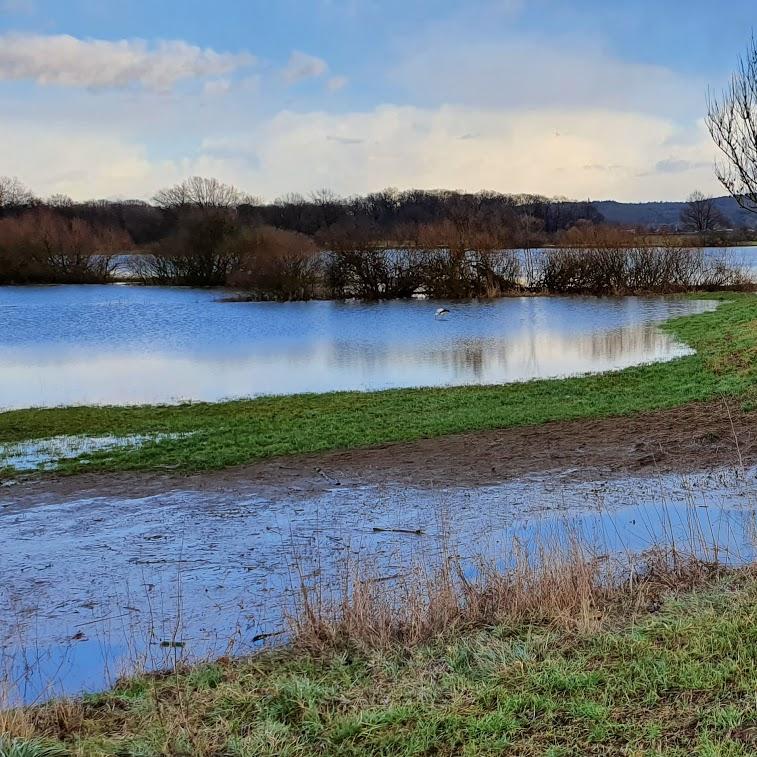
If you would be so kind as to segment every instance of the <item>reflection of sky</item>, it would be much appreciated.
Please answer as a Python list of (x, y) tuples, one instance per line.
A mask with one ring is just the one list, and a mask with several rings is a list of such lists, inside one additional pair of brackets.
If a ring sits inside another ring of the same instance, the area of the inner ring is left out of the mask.
[(685, 354), (685, 349), (652, 325), (672, 316), (711, 309), (712, 303), (659, 298), (519, 298), (471, 303), (448, 303), (452, 313), (442, 321), (433, 317), (439, 302), (397, 301), (378, 304), (323, 302), (297, 303), (219, 303), (217, 293), (197, 290), (119, 286), (0, 288), (0, 407), (86, 403), (143, 403), (189, 399), (208, 400), (257, 394), (479, 383), (497, 383), (606, 370)]
[(730, 265), (738, 267), (750, 274), (753, 280), (757, 277), (757, 247), (739, 247), (735, 248), (707, 248), (707, 252), (713, 259), (718, 260), (725, 259)]

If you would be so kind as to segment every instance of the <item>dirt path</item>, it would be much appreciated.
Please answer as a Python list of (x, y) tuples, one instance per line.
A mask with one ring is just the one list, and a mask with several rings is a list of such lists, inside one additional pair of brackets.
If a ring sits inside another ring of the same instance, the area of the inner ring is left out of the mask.
[(730, 404), (731, 418), (724, 402), (713, 402), (620, 418), (550, 423), (539, 426), (477, 432), (364, 449), (276, 458), (230, 469), (190, 474), (145, 472), (113, 474), (84, 474), (72, 477), (33, 479), (0, 490), (0, 503), (22, 504), (50, 494), (62, 500), (92, 496), (145, 496), (175, 489), (221, 492), (253, 487), (308, 495), (340, 482), (345, 484), (406, 483), (418, 486), (469, 486), (498, 483), (522, 475), (559, 470), (567, 479), (584, 480), (654, 472), (685, 472), (739, 465), (739, 454), (745, 466), (757, 464), (757, 412), (741, 413), (736, 402)]

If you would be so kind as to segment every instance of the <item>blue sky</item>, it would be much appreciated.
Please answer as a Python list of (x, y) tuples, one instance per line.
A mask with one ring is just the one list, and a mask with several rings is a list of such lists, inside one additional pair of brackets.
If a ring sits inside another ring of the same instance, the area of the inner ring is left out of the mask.
[(289, 191), (304, 192), (328, 186), (343, 195), (393, 187), (444, 187), (630, 200), (680, 199), (694, 189), (719, 192), (713, 177), (714, 152), (703, 124), (706, 87), (721, 88), (747, 42), (757, 14), (752, 2), (733, 0), (725, 10), (705, 0), (467, 0), (214, 0), (0, 0), (0, 174), (15, 174), (42, 195), (61, 192), (77, 197), (148, 197), (160, 187), (194, 173), (211, 174), (269, 200)]

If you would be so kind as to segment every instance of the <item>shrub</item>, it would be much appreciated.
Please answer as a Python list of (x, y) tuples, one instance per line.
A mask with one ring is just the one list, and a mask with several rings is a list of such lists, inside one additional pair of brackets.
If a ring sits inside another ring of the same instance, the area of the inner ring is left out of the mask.
[(199, 286), (222, 286), (226, 284), (228, 275), (239, 267), (239, 249), (240, 229), (235, 210), (226, 208), (192, 208), (181, 210), (180, 218), (173, 234), (156, 244), (151, 255), (144, 256), (137, 261), (137, 274), (145, 281), (153, 283)]
[(125, 233), (117, 230), (99, 227), (77, 218), (67, 219), (51, 210), (40, 209), (27, 212), (17, 217), (10, 217), (0, 220), (0, 283), (95, 283), (108, 281), (112, 270), (110, 254), (130, 248), (131, 242)]
[(239, 251), (238, 269), (229, 275), (229, 284), (247, 290), (255, 299), (284, 301), (293, 300), (307, 300), (318, 296), (321, 287), (323, 263), (320, 253), (311, 239), (302, 234), (269, 227), (261, 227), (246, 231), (236, 243)]

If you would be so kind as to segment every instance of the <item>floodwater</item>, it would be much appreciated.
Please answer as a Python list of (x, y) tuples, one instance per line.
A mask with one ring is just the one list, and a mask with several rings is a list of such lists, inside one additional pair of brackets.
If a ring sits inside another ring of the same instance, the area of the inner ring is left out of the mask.
[[(604, 371), (683, 356), (691, 351), (656, 326), (671, 317), (714, 309), (715, 303), (672, 298), (585, 298), (530, 297), (478, 302), (396, 301), (371, 304), (348, 302), (271, 303), (222, 303), (219, 291), (148, 287), (125, 284), (105, 286), (0, 287), (0, 409), (81, 404), (125, 404), (170, 403), (188, 400), (212, 401), (269, 394), (500, 383)], [(440, 319), (434, 315), (442, 304), (451, 311)]]
[(725, 258), (729, 263), (742, 269), (752, 281), (757, 281), (757, 247), (753, 246), (744, 246), (746, 247), (726, 248), (705, 248), (706, 253), (716, 260)]
[(346, 565), (361, 567), (379, 580), (395, 581), (418, 563), (431, 567), (449, 549), (471, 567), (479, 555), (505, 566), (511, 564), (513, 544), (578, 535), (599, 554), (615, 556), (670, 544), (732, 564), (754, 557), (756, 470), (741, 472), (722, 469), (709, 474), (656, 476), (576, 483), (568, 473), (526, 477), (486, 487), (427, 489), (388, 484), (373, 486), (323, 484), (319, 489), (291, 487), (272, 490), (250, 482), (217, 491), (171, 490), (155, 496), (128, 498), (90, 494), (62, 500), (46, 494), (23, 504), (11, 496), (0, 500), (0, 541), (3, 545), (0, 580), (0, 668), (10, 672), (18, 698), (31, 703), (56, 694), (102, 689), (137, 662), (159, 668), (179, 658), (187, 660), (250, 652), (286, 635), (286, 613), (303, 581), (327, 594), (340, 591)]
[(85, 436), (59, 436), (46, 439), (25, 441), (16, 443), (0, 443), (0, 469), (5, 467), (20, 471), (35, 471), (44, 470), (51, 471), (57, 469), (62, 461), (93, 453), (93, 452), (113, 450), (126, 447), (138, 447), (146, 443), (185, 437), (191, 434), (169, 433), (171, 434), (160, 434), (130, 435), (120, 437), (112, 436), (89, 437)]

